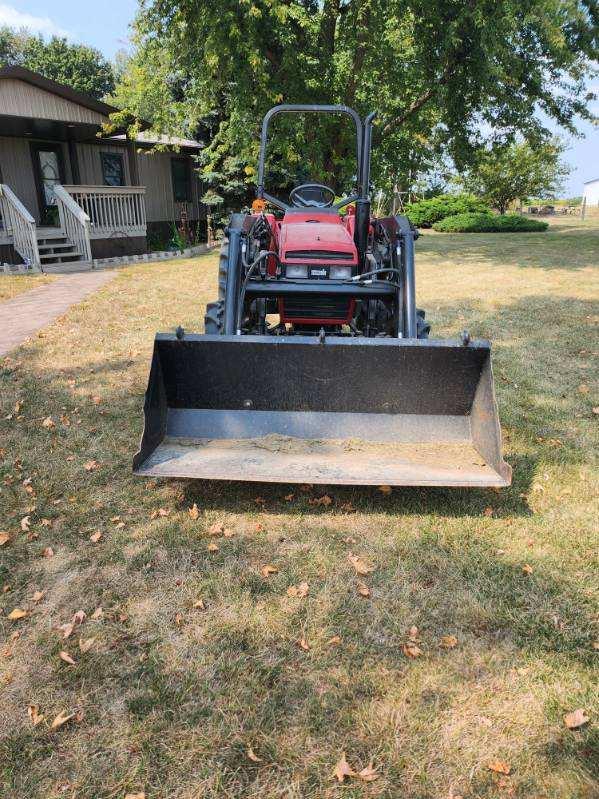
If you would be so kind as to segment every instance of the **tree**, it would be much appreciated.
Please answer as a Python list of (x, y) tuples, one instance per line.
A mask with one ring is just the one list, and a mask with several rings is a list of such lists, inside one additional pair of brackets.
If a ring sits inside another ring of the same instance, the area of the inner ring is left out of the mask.
[(0, 30), (0, 65), (20, 65), (83, 93), (99, 99), (112, 91), (115, 84), (112, 66), (97, 49), (83, 45), (70, 43), (64, 38), (54, 36), (47, 41), (41, 36), (34, 36), (25, 31), (14, 31), (5, 27)]
[[(120, 123), (129, 117), (148, 118), (159, 131), (204, 136), (209, 143), (202, 155), (204, 178), (224, 192), (227, 201), (243, 199), (254, 176), (259, 120), (268, 107), (279, 102), (346, 103), (363, 114), (378, 108), (373, 175), (376, 186), (389, 192), (396, 186), (407, 188), (417, 173), (426, 169), (430, 158), (447, 153), (462, 168), (480, 143), (481, 126), (488, 127), (502, 140), (508, 141), (520, 133), (532, 140), (543, 137), (543, 125), (533, 111), (534, 107), (572, 131), (577, 117), (590, 118), (586, 87), (589, 64), (597, 57), (598, 9), (594, 0), (302, 0), (144, 0), (134, 26), (135, 53), (114, 97), (123, 109)], [(333, 182), (352, 173), (349, 138), (338, 125), (328, 125), (316, 134), (311, 122), (297, 133), (297, 120), (282, 122), (271, 152), (275, 179), (281, 187), (290, 181), (283, 164), (299, 167), (307, 161), (298, 154), (301, 146), (322, 156), (322, 176)]]
[(481, 197), (504, 214), (512, 200), (524, 200), (529, 197), (548, 198), (554, 197), (561, 187), (562, 180), (571, 170), (560, 160), (565, 148), (559, 140), (553, 139), (533, 146), (526, 142), (515, 142), (505, 146), (491, 146), (481, 150), (474, 164), (464, 176), (462, 181), (466, 189)]

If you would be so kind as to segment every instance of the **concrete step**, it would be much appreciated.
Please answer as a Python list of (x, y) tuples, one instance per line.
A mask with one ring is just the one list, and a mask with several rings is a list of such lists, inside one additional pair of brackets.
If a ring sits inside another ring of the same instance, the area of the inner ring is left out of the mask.
[(91, 261), (74, 261), (70, 262), (47, 264), (43, 264), (43, 272), (47, 274), (64, 274), (68, 273), (92, 271), (93, 265)]

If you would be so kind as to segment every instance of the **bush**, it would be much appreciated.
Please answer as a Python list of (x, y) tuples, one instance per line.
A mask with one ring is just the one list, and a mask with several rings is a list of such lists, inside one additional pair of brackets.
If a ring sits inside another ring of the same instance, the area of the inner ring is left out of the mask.
[(467, 213), (491, 213), (485, 202), (469, 194), (450, 195), (445, 194), (414, 203), (407, 206), (406, 213), (412, 223), (418, 227), (429, 228), (436, 222), (450, 216)]
[(507, 214), (502, 216), (485, 213), (465, 213), (447, 217), (435, 223), (433, 229), (440, 232), (541, 232), (547, 229), (548, 223), (534, 219), (530, 219), (514, 214)]

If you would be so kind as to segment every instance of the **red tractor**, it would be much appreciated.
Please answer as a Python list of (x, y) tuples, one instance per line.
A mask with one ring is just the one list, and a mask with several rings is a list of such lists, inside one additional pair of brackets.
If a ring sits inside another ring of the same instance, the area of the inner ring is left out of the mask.
[[(489, 341), (472, 341), (466, 332), (457, 340), (430, 340), (424, 312), (415, 307), (414, 242), (418, 235), (406, 216), (371, 217), (369, 189), (372, 113), (363, 122), (355, 111), (345, 106), (280, 105), (268, 111), (263, 122), (259, 160), (257, 194), (250, 213), (233, 214), (219, 256), (219, 298), (206, 307), (205, 334), (157, 334), (145, 406), (145, 431), (134, 464), (135, 473), (148, 475), (291, 482), (463, 486), (508, 486), (511, 470), (503, 461), (491, 370)], [(316, 113), (347, 114), (356, 126), (356, 193), (336, 201), (334, 190), (317, 182), (295, 186), (287, 203), (265, 192), (264, 179), (269, 122), (278, 113)]]

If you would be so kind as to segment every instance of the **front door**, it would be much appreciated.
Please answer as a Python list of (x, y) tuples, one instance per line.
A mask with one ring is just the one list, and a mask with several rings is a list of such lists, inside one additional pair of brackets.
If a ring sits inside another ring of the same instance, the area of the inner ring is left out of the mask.
[(62, 157), (62, 147), (58, 144), (32, 144), (32, 154), (37, 187), (40, 212), (40, 225), (59, 226), (57, 202), (54, 193), (54, 187), (64, 182), (64, 171)]

